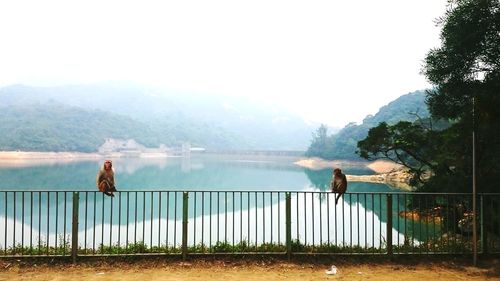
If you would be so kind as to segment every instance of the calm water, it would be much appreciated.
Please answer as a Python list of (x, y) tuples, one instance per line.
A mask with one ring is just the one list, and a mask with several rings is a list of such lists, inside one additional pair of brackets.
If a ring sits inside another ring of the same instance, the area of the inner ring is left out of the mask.
[[(331, 175), (331, 169), (316, 171), (302, 168), (292, 164), (290, 159), (281, 158), (245, 159), (234, 157), (194, 156), (190, 158), (145, 159), (122, 158), (113, 160), (119, 194), (112, 199), (95, 191), (95, 176), (102, 161), (81, 161), (65, 163), (43, 163), (28, 166), (17, 163), (14, 167), (0, 167), (0, 248), (10, 247), (15, 244), (45, 244), (54, 245), (71, 231), (71, 193), (44, 191), (80, 191), (79, 210), (79, 243), (90, 249), (100, 244), (123, 244), (144, 241), (149, 245), (179, 245), (181, 237), (182, 207), (182, 191), (189, 191), (189, 244), (215, 244), (218, 240), (236, 244), (243, 240), (259, 245), (268, 242), (283, 243), (285, 238), (285, 191), (291, 191), (292, 237), (307, 244), (334, 243), (341, 245), (380, 246), (386, 236), (385, 226), (387, 211), (385, 197), (379, 195), (347, 194), (335, 206), (333, 194), (316, 193), (327, 190)], [(348, 187), (348, 192), (396, 192), (387, 185), (351, 182)], [(393, 235), (395, 243), (411, 233), (422, 232), (422, 226), (398, 225), (398, 216), (395, 210)], [(348, 174), (372, 174), (368, 168), (344, 165), (340, 167)], [(405, 200), (394, 200), (393, 209), (401, 210), (405, 208)], [(6, 191), (36, 190), (40, 192), (28, 193), (1, 192)], [(412, 235), (413, 239), (418, 243), (419, 235)], [(255, 193), (251, 191), (277, 191)]]
[[(230, 190), (234, 191), (249, 190), (321, 191), (326, 190), (331, 178), (331, 169), (315, 171), (299, 167), (293, 164), (289, 158), (263, 158), (258, 160), (239, 158), (232, 156), (193, 156), (189, 158), (143, 159), (131, 158), (120, 158), (113, 161), (118, 190)], [(0, 190), (95, 190), (95, 177), (98, 169), (102, 165), (101, 161), (77, 161), (79, 162), (60, 163), (54, 162), (25, 167), (0, 167)], [(353, 192), (370, 191), (393, 191), (388, 185), (353, 182), (349, 184), (349, 191)], [(365, 167), (346, 166), (341, 168), (348, 174), (373, 174), (373, 172)]]

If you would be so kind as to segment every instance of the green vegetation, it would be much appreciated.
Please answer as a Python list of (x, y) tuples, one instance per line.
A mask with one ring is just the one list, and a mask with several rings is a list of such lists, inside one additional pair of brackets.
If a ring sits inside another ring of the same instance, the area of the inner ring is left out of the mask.
[(0, 140), (0, 150), (9, 150), (48, 151), (76, 151), (89, 152), (96, 151), (99, 146), (103, 144), (106, 137), (123, 138), (134, 138), (147, 145), (155, 144), (154, 140), (149, 141), (145, 136), (153, 135), (153, 131), (140, 123), (124, 116), (120, 116), (98, 111), (87, 111), (82, 109), (60, 105), (41, 105), (37, 104), (30, 106), (15, 106), (0, 108), (0, 131), (3, 136)]
[[(479, 192), (497, 192), (500, 175), (500, 130), (500, 2), (492, 0), (473, 1), (469, 0), (450, 1), (447, 13), (440, 19), (442, 44), (439, 48), (433, 49), (427, 55), (423, 72), (430, 81), (437, 86), (434, 90), (428, 91), (426, 97), (429, 110), (433, 120), (443, 120), (448, 126), (435, 126), (428, 120), (413, 123), (401, 122), (393, 125), (382, 123), (369, 131), (367, 138), (359, 142), (360, 155), (367, 159), (386, 158), (405, 165), (415, 173), (415, 184), (419, 183), (419, 190), (426, 191), (457, 192), (470, 192), (472, 184), (472, 131), (476, 136), (476, 156), (477, 186)], [(421, 176), (424, 172), (431, 175), (430, 180), (422, 181)]]
[(181, 123), (173, 125), (167, 121), (163, 121), (149, 125), (144, 122), (137, 121), (129, 117), (97, 110), (90, 110), (59, 104), (33, 104), (4, 107), (0, 107), (0, 132), (2, 136), (0, 140), (0, 150), (51, 151), (67, 151), (94, 152), (104, 143), (106, 138), (127, 139), (133, 139), (148, 147), (157, 147), (161, 144), (172, 146), (180, 146), (183, 141), (192, 141), (193, 145), (207, 145), (211, 147), (230, 147), (235, 144), (235, 138), (221, 130), (201, 124), (197, 125)]
[[(431, 239), (423, 243), (417, 245), (406, 239), (402, 245), (393, 245), (393, 253), (418, 253), (422, 252), (461, 253), (471, 252), (472, 246), (470, 239), (466, 241), (461, 237), (449, 236)], [(77, 250), (79, 255), (123, 255), (146, 254), (182, 254), (181, 247), (163, 245), (150, 247), (142, 241), (125, 245), (99, 245), (95, 250), (81, 247)], [(286, 253), (286, 245), (277, 243), (264, 243), (257, 246), (249, 244), (245, 241), (233, 245), (227, 242), (219, 242), (211, 246), (203, 244), (188, 247), (187, 253), (203, 253), (207, 254), (214, 253)], [(379, 247), (364, 247), (356, 245), (337, 245), (329, 243), (324, 243), (320, 245), (310, 245), (304, 244), (298, 240), (291, 241), (291, 249), (292, 253), (308, 253), (312, 254), (316, 253), (347, 254), (382, 254), (387, 252), (385, 243)], [(43, 244), (39, 247), (35, 245), (31, 247), (19, 245), (0, 251), (0, 255), (20, 256), (53, 255), (71, 255), (71, 247), (68, 242), (57, 247), (48, 247)]]
[(358, 125), (351, 123), (334, 135), (328, 135), (327, 129), (326, 125), (321, 125), (313, 134), (311, 143), (306, 153), (306, 156), (313, 157), (320, 157), (324, 159), (359, 159), (359, 156), (355, 153), (357, 149), (357, 143), (366, 137), (370, 128), (374, 127), (381, 122), (385, 122), (389, 124), (394, 124), (402, 120), (409, 121), (414, 121), (420, 118), (426, 118), (430, 115), (425, 104), (425, 91), (417, 91), (404, 95), (380, 109), (378, 113), (373, 116), (369, 115), (363, 120), (362, 124)]
[(69, 255), (71, 252), (71, 245), (69, 241), (69, 236), (65, 238), (63, 235), (58, 235), (58, 241), (57, 246), (47, 246), (46, 241), (40, 241), (39, 243), (35, 243), (31, 245), (21, 244), (20, 243), (12, 247), (7, 247), (0, 250), (0, 255), (24, 255), (28, 256), (45, 255)]
[(148, 147), (156, 147), (160, 144), (171, 146), (179, 146), (185, 142), (189, 142), (194, 146), (200, 146), (213, 150), (243, 150), (247, 149), (268, 150), (305, 150), (308, 144), (308, 138), (314, 127), (298, 117), (280, 108), (270, 108), (241, 98), (180, 92), (171, 90), (157, 89), (130, 83), (116, 82), (53, 87), (32, 87), (21, 85), (16, 85), (0, 88), (0, 108), (1, 116), (0, 134), (9, 137), (0, 143), (0, 150), (73, 151), (96, 151), (106, 138), (131, 138)]
[[(380, 123), (377, 127), (370, 129), (367, 138), (358, 142), (359, 152), (360, 156), (366, 159), (372, 160), (377, 159), (388, 159), (405, 166), (413, 173), (412, 185), (417, 186), (423, 183), (425, 178), (428, 173), (429, 168), (435, 169), (439, 168), (438, 163), (434, 162), (430, 158), (444, 152), (448, 143), (439, 142), (439, 134), (444, 130), (436, 128), (432, 124), (432, 120), (428, 119), (424, 121), (412, 122), (403, 121), (391, 126), (384, 122)], [(449, 123), (443, 126), (450, 127)], [(424, 122), (429, 122), (427, 126)]]

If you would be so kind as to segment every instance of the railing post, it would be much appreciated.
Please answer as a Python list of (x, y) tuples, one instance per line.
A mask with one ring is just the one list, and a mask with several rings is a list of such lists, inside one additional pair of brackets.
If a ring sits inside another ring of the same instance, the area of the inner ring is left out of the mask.
[(481, 252), (485, 255), (488, 251), (487, 234), (484, 227), (484, 218), (486, 214), (485, 215), (484, 208), (484, 203), (483, 199), (484, 199), (483, 195), (480, 195), (480, 231), (481, 239), (480, 237), (481, 243)]
[(72, 221), (72, 259), (73, 263), (76, 263), (78, 248), (78, 227), (79, 221), (78, 223), (79, 213), (79, 193), (77, 192), (73, 192), (73, 200)]
[(387, 239), (387, 253), (388, 255), (392, 255), (393, 251), (392, 246), (392, 196), (391, 194), (387, 194), (387, 227), (386, 231)]
[(183, 211), (182, 232), (182, 254), (183, 260), (185, 260), (187, 256), (187, 251), (188, 231), (188, 192), (183, 192)]
[(287, 192), (286, 195), (286, 243), (287, 251), (286, 249), (288, 260), (292, 259), (291, 258), (291, 254), (292, 250), (291, 245), (291, 197), (290, 192)]

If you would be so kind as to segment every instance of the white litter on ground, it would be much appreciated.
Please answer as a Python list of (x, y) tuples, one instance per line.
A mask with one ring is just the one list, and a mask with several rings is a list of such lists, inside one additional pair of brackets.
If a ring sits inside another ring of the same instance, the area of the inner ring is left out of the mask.
[(332, 265), (330, 269), (325, 271), (325, 273), (329, 275), (333, 275), (337, 274), (337, 267), (334, 265)]

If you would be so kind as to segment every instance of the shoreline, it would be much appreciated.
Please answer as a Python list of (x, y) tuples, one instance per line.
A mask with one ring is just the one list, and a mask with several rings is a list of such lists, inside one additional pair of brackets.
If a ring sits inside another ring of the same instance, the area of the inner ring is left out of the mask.
[(293, 163), (296, 165), (313, 170), (320, 170), (330, 168), (346, 167), (355, 166), (364, 166), (372, 170), (377, 174), (389, 173), (401, 170), (405, 167), (403, 166), (387, 160), (376, 160), (372, 162), (365, 161), (347, 160), (327, 160), (315, 157), (311, 158), (303, 158)]
[[(11, 160), (30, 160), (34, 159), (39, 160), (55, 160), (70, 159), (75, 160), (80, 159), (84, 160), (91, 159), (116, 158), (120, 158), (131, 157), (131, 155), (126, 153), (116, 152), (103, 154), (103, 153), (67, 152), (42, 152), (20, 151), (0, 151), (0, 161)], [(165, 153), (152, 153), (144, 152), (132, 157), (141, 158), (155, 158), (176, 157)]]
[(246, 159), (288, 159), (291, 161), (296, 161), (302, 157), (291, 155), (276, 155), (272, 154), (268, 155), (262, 154), (251, 154), (239, 153), (237, 152), (233, 154), (229, 153), (224, 153), (220, 154), (216, 152), (190, 152), (185, 155), (180, 153), (156, 152), (114, 152), (104, 153), (94, 152), (90, 153), (82, 152), (74, 152), (70, 151), (66, 152), (48, 152), (26, 151), (0, 151), (0, 161), (7, 160), (21, 160), (38, 159), (42, 160), (55, 159), (92, 159), (115, 158), (165, 158), (182, 157), (196, 155), (217, 155), (221, 157), (240, 157)]
[(413, 187), (409, 185), (409, 181), (412, 176), (404, 166), (385, 160), (377, 160), (372, 162), (332, 160), (327, 160), (315, 157), (313, 158), (307, 158), (294, 162), (294, 164), (308, 169), (316, 170), (340, 168), (352, 166), (363, 166), (369, 168), (376, 173), (373, 175), (350, 175), (346, 174), (346, 180), (353, 182), (362, 182), (386, 184), (390, 186), (406, 191), (414, 191)]
[[(14, 167), (19, 168), (30, 167), (36, 165), (53, 165), (59, 163), (65, 163), (65, 164), (82, 161), (100, 161), (107, 159), (131, 158), (130, 154), (120, 153), (109, 153), (105, 154), (99, 153), (69, 152), (43, 152), (21, 151), (0, 151), (0, 168), (9, 168)], [(132, 157), (139, 159), (152, 159), (150, 160), (165, 159), (168, 157), (178, 157), (176, 156), (168, 156), (164, 153), (145, 153), (141, 155)]]
[(408, 184), (409, 180), (412, 176), (405, 170), (399, 170), (401, 171), (396, 171), (388, 173), (377, 174), (373, 175), (346, 175), (347, 182), (362, 182), (377, 183), (386, 184), (393, 187), (409, 192), (414, 191), (414, 188)]

